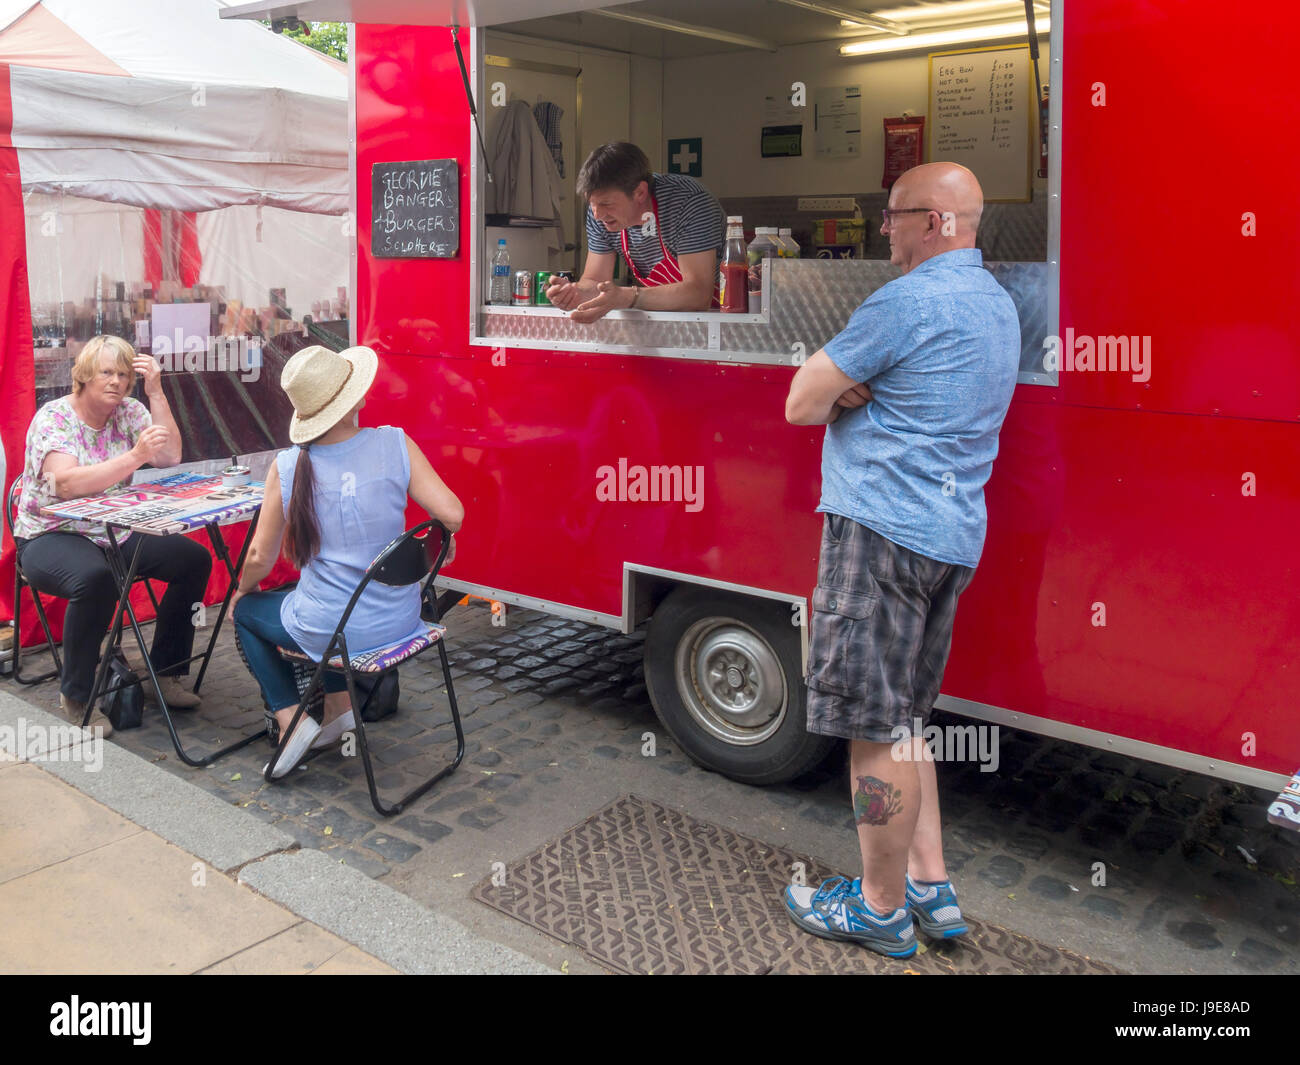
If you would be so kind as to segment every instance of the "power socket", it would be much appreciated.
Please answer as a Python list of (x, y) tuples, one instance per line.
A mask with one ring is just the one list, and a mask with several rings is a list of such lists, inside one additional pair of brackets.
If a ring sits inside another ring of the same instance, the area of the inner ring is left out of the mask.
[(801, 212), (853, 212), (857, 204), (853, 197), (798, 197), (797, 202), (797, 210)]

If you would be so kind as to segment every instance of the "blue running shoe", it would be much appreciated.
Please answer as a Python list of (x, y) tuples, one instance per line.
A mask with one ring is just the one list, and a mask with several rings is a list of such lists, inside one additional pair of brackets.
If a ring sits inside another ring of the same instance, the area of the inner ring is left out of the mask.
[(878, 915), (867, 906), (861, 894), (860, 878), (851, 882), (840, 875), (825, 881), (819, 888), (791, 885), (786, 888), (784, 899), (789, 916), (802, 929), (823, 938), (856, 942), (888, 957), (903, 958), (912, 956), (917, 950), (912, 916), (904, 906), (888, 915)]
[(932, 938), (952, 938), (968, 932), (968, 927), (963, 917), (950, 881), (939, 884), (920, 885), (908, 875), (906, 882), (906, 897), (907, 905), (921, 931)]

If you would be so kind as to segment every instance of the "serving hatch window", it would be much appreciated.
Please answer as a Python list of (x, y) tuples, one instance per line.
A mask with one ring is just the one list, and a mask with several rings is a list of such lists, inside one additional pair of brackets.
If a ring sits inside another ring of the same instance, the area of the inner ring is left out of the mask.
[(843, 5), (771, 0), (758, 21), (749, 0), (648, 0), (635, 4), (510, 23), (485, 31), (477, 86), (492, 169), (511, 166), (510, 137), (530, 128), (519, 119), (530, 113), (560, 175), (555, 187), (510, 175), (480, 189), (477, 306), (490, 303), (491, 258), (505, 238), (512, 270), (582, 270), (586, 255), (585, 208), (574, 188), (578, 169), (593, 147), (612, 141), (628, 140), (642, 147), (656, 173), (694, 176), (717, 197), (727, 215), (742, 215), (748, 240), (758, 226), (787, 229), (800, 259), (863, 261), (864, 271), (881, 270), (890, 252), (879, 225), (893, 179), (914, 164), (946, 158), (969, 166), (981, 180), (987, 201), (977, 242), (986, 260), (1019, 305), (1025, 342), (1021, 381), (1055, 383), (1042, 369), (1043, 340), (1055, 322), (1056, 181), (1051, 158), (1060, 121), (1051, 119), (1053, 25), (1059, 26), (1062, 0), (1031, 0), (1032, 28), (1023, 0), (907, 0), (848, 20)]

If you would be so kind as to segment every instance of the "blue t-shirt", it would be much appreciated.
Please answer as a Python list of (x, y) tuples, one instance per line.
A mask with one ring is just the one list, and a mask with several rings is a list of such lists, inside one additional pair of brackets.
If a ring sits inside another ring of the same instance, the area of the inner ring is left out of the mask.
[(859, 522), (899, 545), (941, 562), (976, 567), (982, 550), (987, 525), (983, 491), (997, 453), (998, 435), (1017, 381), (1020, 352), (1019, 318), (1012, 299), (985, 268), (978, 249), (959, 249), (935, 256), (874, 292), (854, 313), (846, 327), (824, 349), (838, 368), (855, 381), (868, 383), (874, 398), (865, 406), (844, 412), (826, 430), (822, 462), (823, 491), (819, 511), (835, 513)]
[[(663, 257), (659, 235), (673, 257), (714, 249), (720, 258), (725, 248), (726, 216), (718, 201), (700, 181), (687, 175), (655, 173), (651, 190), (657, 205), (660, 234), (650, 234), (642, 225), (634, 225), (627, 230), (632, 260), (639, 272), (646, 277)], [(596, 253), (621, 252), (621, 233), (609, 231), (597, 221), (589, 205), (586, 212), (586, 229), (589, 251)]]

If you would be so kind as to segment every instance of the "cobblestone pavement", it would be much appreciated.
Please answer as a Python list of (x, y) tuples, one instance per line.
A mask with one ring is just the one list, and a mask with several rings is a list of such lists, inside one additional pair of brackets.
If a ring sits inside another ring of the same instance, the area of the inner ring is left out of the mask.
[[(511, 610), (505, 627), (494, 627), (486, 609), (477, 604), (450, 612), (448, 644), (468, 745), (461, 768), (393, 820), (381, 818), (371, 806), (360, 761), (330, 751), (274, 786), (260, 777), (270, 747), (259, 742), (199, 771), (179, 763), (157, 711), (147, 709), (145, 727), (116, 735), (115, 741), (328, 853), (482, 933), (570, 972), (600, 971), (577, 952), (469, 899), (472, 884), (555, 836), (622, 794), (632, 792), (850, 870), (858, 863), (845, 759), (837, 754), (820, 770), (787, 786), (747, 787), (698, 767), (679, 751), (654, 716), (643, 682), (640, 633), (629, 636), (529, 611)], [(1300, 972), (1300, 837), (1265, 822), (1269, 793), (1003, 728), (998, 772), (983, 773), (973, 761), (939, 766), (947, 861), (965, 908), (981, 918), (1135, 972)], [(451, 757), (454, 747), (436, 655), (429, 653), (402, 667), (400, 712), (368, 728), (382, 792), (393, 797)], [(228, 624), (203, 687), (204, 707), (178, 719), (183, 738), (203, 751), (258, 726), (262, 701), (236, 653)], [(17, 692), (49, 710), (58, 703), (53, 682)], [(645, 756), (647, 732), (654, 736), (654, 756)]]

